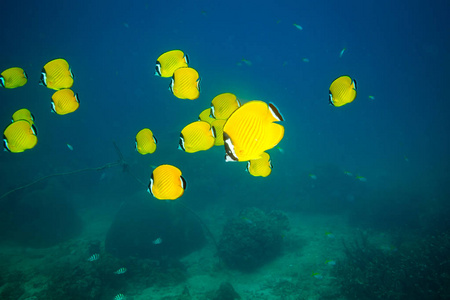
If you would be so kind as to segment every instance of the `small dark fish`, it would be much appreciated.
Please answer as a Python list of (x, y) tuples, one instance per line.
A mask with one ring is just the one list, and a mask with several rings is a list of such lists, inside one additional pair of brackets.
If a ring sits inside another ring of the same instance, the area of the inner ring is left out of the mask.
[(92, 262), (98, 260), (100, 256), (98, 253), (96, 253), (94, 254), (87, 259), (88, 261)]
[(117, 295), (114, 297), (114, 300), (124, 300), (127, 298), (122, 294), (121, 293)]
[(119, 274), (123, 274), (127, 272), (127, 269), (124, 267), (121, 268), (114, 272), (114, 274), (121, 275)]
[(162, 243), (162, 239), (160, 237), (156, 239), (155, 239), (152, 243), (156, 245), (161, 244)]

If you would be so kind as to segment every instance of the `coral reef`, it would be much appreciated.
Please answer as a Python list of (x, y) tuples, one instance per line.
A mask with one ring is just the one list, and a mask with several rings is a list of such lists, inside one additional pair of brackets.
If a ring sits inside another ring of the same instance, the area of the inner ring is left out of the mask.
[(344, 242), (346, 261), (339, 262), (333, 270), (333, 275), (337, 278), (341, 293), (349, 299), (450, 299), (450, 236), (447, 232), (434, 236), (430, 236), (409, 238), (407, 242), (397, 248), (387, 250), (378, 248), (368, 241), (368, 234), (363, 234), (351, 244)]
[[(106, 253), (100, 255), (100, 259), (93, 262), (86, 261), (76, 265), (72, 263), (62, 263), (48, 270), (49, 281), (48, 288), (39, 295), (39, 299), (47, 299), (51, 300), (55, 299), (112, 299), (119, 293), (129, 294), (138, 291), (157, 285), (161, 286), (176, 285), (186, 280), (186, 270), (181, 264), (173, 265), (162, 265), (158, 262), (154, 260), (133, 258), (122, 260)], [(118, 268), (126, 265), (127, 272), (120, 275), (114, 273)]]
[(228, 221), (224, 227), (222, 235), (218, 246), (219, 254), (225, 264), (231, 268), (247, 271), (251, 271), (276, 257), (280, 252), (282, 247), (284, 231), (289, 230), (289, 222), (287, 217), (284, 213), (277, 211), (273, 211), (267, 214), (256, 208), (248, 208), (241, 211), (238, 216)]
[(25, 291), (23, 286), (24, 282), (26, 282), (25, 274), (22, 272), (15, 271), (13, 272), (8, 274), (3, 286), (3, 284), (0, 285), (0, 299), (19, 299)]

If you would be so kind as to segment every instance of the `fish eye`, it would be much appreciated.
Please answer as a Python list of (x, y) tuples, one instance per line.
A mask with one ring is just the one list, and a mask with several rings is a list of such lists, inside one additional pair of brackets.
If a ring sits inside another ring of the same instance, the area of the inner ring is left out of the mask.
[(37, 136), (37, 130), (34, 124), (32, 126), (31, 124), (31, 129), (33, 134), (36, 136)]
[(47, 82), (46, 73), (45, 69), (43, 68), (41, 72), (40, 82), (38, 82), (42, 85), (47, 86)]
[(4, 151), (6, 151), (10, 152), (10, 148), (9, 150), (7, 139), (5, 137), (5, 135), (3, 141)]
[(152, 191), (154, 179), (153, 177), (153, 173), (152, 173), (148, 187), (147, 192), (151, 194), (152, 195), (153, 195)]
[(179, 149), (185, 151), (184, 143), (184, 139), (183, 134), (180, 134), (179, 145)]
[(272, 103), (268, 103), (270, 104), (268, 106), (270, 111), (274, 117), (278, 118), (278, 120), (283, 121), (284, 121), (284, 119), (277, 107)]
[(180, 176), (181, 186), (184, 190), (186, 190), (187, 184), (187, 183), (183, 176)]
[(200, 77), (197, 81), (197, 89), (200, 93)]
[(155, 71), (155, 75), (161, 76), (161, 65), (159, 61), (156, 62)]
[(329, 91), (329, 103), (330, 105), (334, 105), (333, 102), (333, 97), (331, 91)]
[(52, 101), (51, 104), (51, 112), (56, 113), (55, 103)]
[(234, 147), (230, 138), (227, 133), (224, 132), (223, 135), (224, 144), (226, 153), (225, 159), (227, 162), (230, 161), (238, 161), (238, 159), (235, 154), (234, 151)]

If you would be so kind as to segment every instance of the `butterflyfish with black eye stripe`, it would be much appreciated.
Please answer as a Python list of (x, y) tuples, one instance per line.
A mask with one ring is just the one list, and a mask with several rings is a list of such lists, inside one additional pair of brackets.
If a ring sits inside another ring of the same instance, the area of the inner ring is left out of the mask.
[(35, 128), (32, 124), (25, 120), (19, 120), (10, 124), (4, 131), (3, 135), (4, 149), (7, 151), (15, 153), (19, 153), (32, 148), (37, 144), (37, 136)]
[(187, 68), (180, 68), (176, 70), (173, 74), (171, 83), (169, 87), (170, 91), (179, 99), (185, 99), (194, 100), (198, 98), (200, 94), (200, 80), (198, 72), (195, 69), (186, 67)]
[(246, 171), (253, 176), (258, 177), (266, 177), (270, 175), (272, 170), (272, 166), (270, 156), (267, 152), (263, 152), (260, 158), (251, 160), (248, 161)]
[(143, 155), (150, 154), (154, 153), (156, 149), (157, 145), (157, 140), (150, 129), (146, 128), (144, 128), (138, 132), (135, 139), (135, 143), (136, 151)]
[(274, 147), (280, 142), (284, 135), (284, 127), (276, 122), (285, 120), (274, 104), (257, 100), (253, 100), (244, 104), (231, 115), (225, 124), (223, 136), (226, 153), (225, 158), (226, 161), (246, 161), (260, 158), (263, 152)]
[(52, 96), (52, 100), (51, 105), (52, 111), (59, 115), (64, 115), (76, 111), (79, 107), (79, 101), (78, 94), (76, 94), (70, 89), (62, 89), (55, 92)]
[(211, 117), (211, 108), (208, 108), (204, 110), (199, 114), (198, 120), (204, 121), (210, 124), (214, 121), (215, 121), (215, 118)]
[(222, 93), (213, 98), (211, 105), (211, 117), (218, 119), (226, 120), (235, 110), (241, 106), (241, 104), (234, 94), (230, 93)]
[(14, 122), (20, 120), (24, 120), (28, 121), (31, 125), (34, 125), (34, 121), (35, 119), (33, 115), (28, 109), (24, 108), (16, 111), (12, 116), (12, 122)]
[(207, 150), (214, 146), (215, 138), (210, 124), (204, 121), (196, 121), (189, 124), (182, 129), (180, 136), (179, 144), (178, 148), (186, 152), (191, 153)]
[(188, 67), (189, 61), (188, 56), (184, 54), (182, 50), (173, 50), (164, 53), (157, 58), (155, 70), (155, 75), (163, 77), (172, 77), (176, 69)]
[(331, 85), (329, 89), (329, 103), (334, 106), (338, 107), (342, 106), (351, 102), (355, 99), (357, 94), (356, 90), (357, 90), (356, 80), (351, 78), (348, 76), (341, 76), (334, 80)]
[(186, 182), (182, 175), (181, 170), (174, 166), (170, 165), (161, 165), (153, 170), (148, 187), (148, 192), (152, 194), (156, 198), (160, 200), (174, 200), (180, 198), (183, 194), (186, 188)]
[(211, 124), (215, 138), (214, 146), (222, 146), (224, 145), (223, 134), (223, 129), (225, 125), (226, 121), (227, 120), (214, 120)]
[(39, 84), (47, 87), (48, 88), (56, 90), (72, 88), (73, 84), (73, 74), (70, 68), (68, 62), (64, 59), (60, 58), (51, 61), (45, 64), (41, 72), (41, 78)]
[(17, 67), (13, 67), (5, 70), (0, 74), (0, 86), (8, 89), (12, 89), (23, 86), (27, 83), (28, 77), (25, 71), (21, 68)]

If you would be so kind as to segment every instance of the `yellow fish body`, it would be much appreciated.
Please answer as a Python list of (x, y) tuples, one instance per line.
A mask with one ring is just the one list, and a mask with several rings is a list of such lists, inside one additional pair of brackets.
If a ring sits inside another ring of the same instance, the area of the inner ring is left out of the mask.
[(73, 75), (70, 68), (68, 63), (65, 59), (59, 58), (46, 63), (41, 72), (40, 84), (45, 86), (48, 88), (56, 90), (72, 88), (73, 84)]
[(19, 120), (10, 124), (4, 131), (4, 149), (10, 152), (19, 153), (32, 148), (37, 144), (37, 140), (36, 131), (35, 127), (26, 120)]
[(264, 151), (259, 159), (249, 160), (247, 164), (247, 168), (246, 170), (253, 176), (258, 177), (258, 176), (262, 177), (266, 177), (270, 175), (272, 170), (272, 166), (270, 156), (268, 153), (265, 152)]
[(12, 122), (14, 122), (20, 120), (24, 120), (28, 121), (31, 125), (34, 125), (34, 117), (33, 115), (28, 109), (24, 108), (15, 112), (12, 116)]
[(356, 91), (357, 87), (356, 85), (356, 81), (348, 76), (341, 76), (334, 80), (331, 85), (329, 89), (329, 103), (334, 106), (339, 107), (349, 103), (353, 101), (356, 97)]
[(136, 149), (139, 153), (143, 155), (147, 154), (151, 154), (155, 152), (157, 145), (157, 141), (151, 130), (147, 128), (144, 128), (138, 132), (135, 139), (136, 145)]
[(180, 198), (183, 194), (186, 187), (186, 182), (182, 175), (181, 170), (174, 166), (170, 165), (161, 165), (153, 170), (148, 188), (148, 191), (156, 198), (160, 200), (174, 200)]
[(218, 119), (226, 120), (235, 110), (241, 106), (241, 104), (234, 94), (228, 93), (224, 93), (218, 95), (214, 97), (211, 103), (211, 117)]
[(214, 121), (216, 120), (212, 117), (211, 116), (211, 108), (208, 108), (204, 110), (199, 114), (198, 120), (204, 121), (210, 124), (212, 124), (213, 120)]
[(280, 142), (284, 135), (284, 126), (273, 122), (284, 120), (276, 107), (271, 102), (269, 105), (262, 101), (254, 100), (243, 105), (232, 114), (227, 121), (224, 127), (224, 143), (226, 152), (225, 161), (247, 161), (260, 158), (263, 152), (274, 147)]
[(227, 120), (214, 120), (211, 124), (215, 138), (214, 146), (222, 146), (224, 145), (223, 134), (223, 129), (225, 125), (226, 121)]
[(27, 75), (23, 69), (18, 67), (15, 67), (7, 69), (0, 74), (0, 86), (9, 89), (20, 87), (26, 84), (27, 82)]
[(59, 115), (64, 115), (76, 111), (79, 107), (79, 101), (78, 94), (76, 94), (70, 89), (62, 89), (55, 92), (52, 96), (52, 111)]
[(155, 75), (163, 77), (172, 77), (174, 72), (178, 69), (188, 67), (189, 60), (187, 55), (186, 55), (180, 50), (173, 50), (164, 53), (157, 58), (155, 70)]
[(181, 132), (180, 136), (179, 145), (179, 149), (184, 151), (190, 153), (207, 150), (214, 146), (215, 138), (210, 124), (204, 121), (195, 121), (185, 126)]
[(174, 71), (172, 78), (172, 81), (169, 87), (171, 91), (177, 98), (184, 99), (194, 100), (198, 98), (200, 94), (200, 89), (199, 82), (200, 80), (198, 72), (192, 68), (186, 67), (184, 68), (180, 68)]

